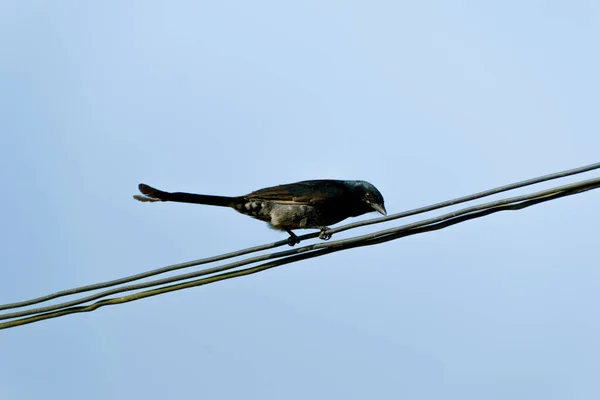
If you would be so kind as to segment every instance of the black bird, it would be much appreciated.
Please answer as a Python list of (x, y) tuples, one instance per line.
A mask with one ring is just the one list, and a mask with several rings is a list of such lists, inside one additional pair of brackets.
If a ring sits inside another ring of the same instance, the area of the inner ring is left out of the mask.
[(287, 231), (290, 236), (287, 242), (292, 246), (300, 241), (291, 230), (311, 228), (321, 230), (320, 238), (326, 240), (330, 238), (325, 233), (329, 226), (350, 217), (354, 217), (373, 211), (386, 215), (383, 197), (376, 187), (366, 181), (352, 180), (309, 180), (300, 182), (270, 187), (258, 190), (243, 196), (231, 197), (195, 194), (178, 192), (167, 192), (156, 189), (145, 184), (139, 184), (139, 190), (145, 196), (133, 195), (134, 199), (144, 202), (169, 201), (230, 207), (241, 213), (266, 222), (274, 229)]

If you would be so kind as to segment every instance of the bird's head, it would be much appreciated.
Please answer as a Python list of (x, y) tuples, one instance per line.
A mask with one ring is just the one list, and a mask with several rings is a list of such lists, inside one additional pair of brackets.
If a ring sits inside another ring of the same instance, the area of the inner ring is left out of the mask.
[(384, 200), (382, 195), (376, 187), (368, 182), (364, 181), (354, 181), (355, 191), (360, 197), (362, 202), (365, 206), (365, 212), (372, 211), (376, 211), (383, 215), (387, 215), (387, 213), (384, 204)]

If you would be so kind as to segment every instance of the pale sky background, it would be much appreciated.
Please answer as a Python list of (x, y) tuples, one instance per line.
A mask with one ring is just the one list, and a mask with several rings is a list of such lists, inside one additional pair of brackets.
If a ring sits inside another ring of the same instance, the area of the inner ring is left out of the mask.
[[(0, 2), (0, 205), (2, 209), (0, 303), (12, 302), (281, 239), (287, 236), (227, 209), (169, 203), (142, 204), (130, 199), (140, 181), (168, 190), (237, 196), (265, 186), (316, 178), (365, 179), (375, 184), (384, 194), (388, 211), (394, 213), (520, 180), (600, 161), (600, 50), (600, 4), (596, 1), (290, 1), (13, 1)], [(497, 214), (436, 232), (284, 266), (255, 275), (11, 329), (0, 332), (0, 400), (50, 399), (154, 399), (177, 398), (226, 399), (600, 399), (600, 267), (598, 259), (600, 190), (554, 201), (519, 212)], [(341, 233), (338, 238), (374, 230), (367, 228)]]

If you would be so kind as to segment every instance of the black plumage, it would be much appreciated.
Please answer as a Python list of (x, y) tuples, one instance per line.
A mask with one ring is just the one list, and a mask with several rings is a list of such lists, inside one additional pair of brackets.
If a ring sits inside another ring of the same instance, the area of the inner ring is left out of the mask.
[(290, 234), (289, 243), (293, 245), (298, 242), (297, 236), (291, 231), (295, 229), (321, 229), (321, 239), (328, 239), (324, 233), (328, 227), (349, 217), (353, 217), (374, 211), (386, 214), (383, 196), (372, 184), (364, 181), (334, 180), (310, 180), (300, 182), (275, 186), (258, 190), (243, 196), (231, 197), (195, 194), (178, 192), (167, 192), (156, 189), (144, 184), (139, 184), (139, 189), (144, 196), (138, 195), (132, 196), (137, 200), (144, 202), (169, 201), (230, 207), (241, 213), (266, 222), (274, 229), (285, 230)]

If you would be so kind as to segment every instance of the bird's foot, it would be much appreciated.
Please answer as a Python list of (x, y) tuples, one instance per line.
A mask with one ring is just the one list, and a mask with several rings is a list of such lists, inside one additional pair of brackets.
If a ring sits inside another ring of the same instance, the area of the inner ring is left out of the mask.
[(331, 239), (332, 235), (331, 233), (325, 233), (330, 229), (327, 227), (322, 227), (319, 236), (319, 238), (326, 241), (330, 239)]
[(300, 243), (300, 241), (297, 235), (294, 234), (291, 230), (287, 230), (288, 234), (290, 235), (288, 239), (288, 244), (289, 246), (293, 246), (296, 244)]

